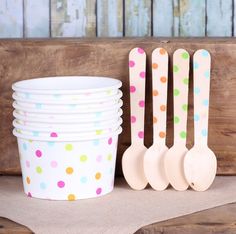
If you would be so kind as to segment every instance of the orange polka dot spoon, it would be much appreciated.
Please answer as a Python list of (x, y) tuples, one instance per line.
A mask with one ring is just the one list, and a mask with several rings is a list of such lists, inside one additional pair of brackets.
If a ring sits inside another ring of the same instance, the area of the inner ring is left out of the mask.
[(131, 117), (131, 145), (124, 153), (122, 159), (122, 168), (124, 176), (126, 180), (130, 187), (136, 190), (141, 190), (145, 188), (148, 183), (144, 173), (143, 162), (143, 158), (145, 153), (147, 149), (144, 145), (144, 115), (145, 99), (145, 95), (146, 59), (146, 55), (143, 49), (139, 48), (135, 48), (130, 51), (129, 56), (129, 68), (130, 90), (130, 95)]
[(166, 108), (167, 102), (168, 64), (168, 55), (165, 49), (161, 48), (158, 48), (153, 51), (152, 56), (152, 77), (153, 99), (153, 131), (154, 135), (153, 144), (146, 152), (144, 156), (144, 171), (147, 179), (152, 188), (159, 191), (165, 190), (169, 183), (167, 179), (166, 174), (164, 168), (164, 155), (168, 149), (165, 143), (166, 135)]
[(217, 161), (214, 153), (209, 149), (207, 144), (208, 128), (209, 97), (210, 85), (210, 68), (211, 58), (209, 52), (202, 49), (195, 52), (193, 59), (194, 63), (194, 129), (194, 146), (186, 155), (184, 162), (184, 168), (185, 176), (189, 184), (194, 190), (199, 191), (204, 191), (208, 189), (213, 182), (216, 174), (217, 166)]
[(174, 145), (169, 149), (165, 155), (164, 160), (165, 169), (167, 177), (169, 181), (173, 188), (179, 191), (185, 191), (188, 187), (188, 183), (185, 178), (184, 174), (184, 170), (183, 166), (184, 158), (187, 152), (186, 143), (186, 129), (187, 125), (188, 93), (189, 67), (189, 55), (187, 51), (183, 49), (179, 49), (174, 52), (173, 59), (173, 75), (174, 97)]

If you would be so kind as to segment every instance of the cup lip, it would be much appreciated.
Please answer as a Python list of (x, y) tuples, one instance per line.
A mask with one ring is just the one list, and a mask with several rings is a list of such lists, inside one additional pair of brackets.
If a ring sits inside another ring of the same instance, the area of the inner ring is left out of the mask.
[(13, 103), (13, 107), (18, 110), (34, 113), (38, 113), (55, 114), (64, 114), (83, 113), (89, 113), (98, 112), (115, 109), (119, 109), (123, 104), (123, 101), (120, 99), (119, 99), (117, 104), (113, 105), (110, 105), (103, 108), (100, 107), (95, 109), (89, 109), (91, 110), (86, 109), (80, 110), (82, 109), (68, 110), (58, 110), (42, 109), (38, 109), (26, 107), (22, 107), (17, 104), (15, 100)]
[[(123, 83), (119, 80), (114, 78), (101, 76), (52, 76), (50, 77), (42, 77), (19, 81), (12, 84), (12, 88), (14, 91), (25, 92), (29, 92), (33, 94), (80, 94), (88, 92), (100, 92), (108, 90), (117, 89), (121, 87)], [(105, 81), (110, 82), (110, 85), (104, 86), (97, 88), (75, 89), (75, 86), (71, 86), (71, 89), (56, 89), (55, 87), (50, 89), (40, 88), (39, 84), (38, 85), (39, 88), (27, 88), (23, 86), (31, 83), (31, 86), (34, 82), (35, 84), (33, 85), (37, 85), (37, 83), (44, 82), (44, 85), (47, 85), (47, 83), (54, 82), (53, 84), (57, 86), (58, 82), (63, 82), (63, 79), (68, 85), (68, 82), (71, 82), (76, 79), (86, 79), (87, 83), (89, 79), (90, 84), (95, 82), (95, 80), (100, 79), (100, 83), (101, 79)]]
[(94, 136), (78, 137), (71, 137), (57, 138), (43, 137), (30, 136), (18, 133), (15, 128), (14, 128), (12, 132), (14, 136), (15, 136), (18, 138), (32, 141), (49, 142), (78, 142), (83, 141), (96, 140), (109, 138), (114, 136), (118, 136), (122, 131), (122, 127), (119, 127), (116, 131), (106, 134), (98, 136)]
[(97, 104), (100, 102), (106, 102), (115, 100), (119, 100), (123, 95), (122, 91), (118, 89), (118, 93), (114, 95), (109, 96), (100, 98), (88, 99), (70, 100), (65, 100), (61, 99), (57, 100), (45, 100), (29, 99), (25, 99), (18, 96), (17, 97), (17, 92), (13, 92), (12, 97), (15, 100), (21, 102), (33, 104), (37, 104), (38, 103), (52, 105), (57, 105), (74, 104)]
[[(119, 117), (123, 115), (123, 111), (120, 107), (115, 114), (110, 116), (104, 117), (98, 120), (96, 120), (96, 118), (79, 117), (71, 119), (64, 118), (58, 119), (49, 119), (51, 118), (46, 119), (35, 117), (31, 117), (27, 119), (26, 120), (25, 116), (20, 114), (16, 112), (16, 110), (13, 111), (13, 116), (18, 119), (23, 121), (34, 122), (48, 123), (49, 124), (54, 123), (61, 124), (65, 124), (69, 121), (74, 124), (75, 123), (83, 123), (94, 122), (107, 121), (113, 117)], [(72, 115), (71, 113), (70, 116)]]
[[(56, 132), (61, 134), (66, 133), (84, 133), (87, 131), (91, 131), (108, 129), (111, 127), (116, 127), (118, 128), (123, 122), (122, 118), (119, 118), (118, 120), (111, 124), (107, 126), (98, 127), (92, 126), (94, 127), (87, 127), (81, 130), (77, 130), (74, 128), (65, 128), (55, 127), (51, 128), (45, 127), (38, 127), (23, 125), (19, 123), (18, 124), (16, 119), (13, 120), (13, 124), (12, 122), (14, 128), (27, 131), (35, 131), (39, 132), (46, 133)], [(73, 127), (73, 123), (72, 126), (70, 127)], [(82, 123), (81, 125), (83, 125)]]

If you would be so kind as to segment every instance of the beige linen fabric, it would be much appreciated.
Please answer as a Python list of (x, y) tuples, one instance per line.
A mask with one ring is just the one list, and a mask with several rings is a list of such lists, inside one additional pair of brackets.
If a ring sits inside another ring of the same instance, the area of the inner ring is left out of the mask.
[(82, 233), (91, 234), (126, 234), (133, 233), (141, 227), (155, 222), (164, 220), (229, 203), (236, 202), (236, 177), (233, 176), (223, 177), (218, 176), (210, 189), (205, 192), (197, 192), (190, 190), (183, 192), (177, 192), (170, 188), (161, 192), (155, 191), (150, 188), (140, 191), (134, 191), (129, 188), (123, 179), (117, 179), (114, 191), (108, 195), (99, 198), (74, 201), (75, 202), (61, 201), (52, 201), (28, 198), (23, 192), (21, 177), (0, 176), (0, 215), (22, 224), (28, 227), (37, 234), (84, 234)]

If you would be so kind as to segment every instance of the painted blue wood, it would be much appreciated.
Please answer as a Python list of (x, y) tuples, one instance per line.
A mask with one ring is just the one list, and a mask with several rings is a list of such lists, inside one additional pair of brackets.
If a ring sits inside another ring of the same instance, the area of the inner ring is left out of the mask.
[(126, 0), (125, 3), (125, 36), (129, 36), (127, 37), (134, 36), (138, 37), (143, 36), (151, 36), (151, 0)]
[(50, 22), (49, 15), (50, 15), (49, 8), (49, 0), (42, 0), (38, 1), (34, 0), (24, 0), (24, 16), (25, 28), (24, 26), (25, 34), (24, 32), (25, 37), (49, 37), (50, 35), (50, 31), (49, 33), (50, 28), (49, 26)]
[(23, 37), (23, 0), (0, 0), (0, 37), (3, 38), (19, 38)]
[(97, 36), (100, 37), (122, 37), (123, 35), (123, 0), (97, 0)]
[(228, 37), (232, 36), (232, 18), (233, 10), (232, 8), (233, 4), (232, 0), (207, 0), (207, 36)]
[(205, 0), (182, 0), (179, 2), (180, 6), (180, 36), (189, 37), (204, 37), (205, 35), (205, 26), (206, 18), (205, 9), (206, 5), (205, 4)]
[(180, 32), (180, 11), (179, 0), (173, 0), (173, 35), (174, 37), (178, 37)]
[(153, 36), (169, 37), (173, 36), (173, 24), (174, 22), (173, 5), (172, 1), (160, 0), (154, 0), (153, 3)]

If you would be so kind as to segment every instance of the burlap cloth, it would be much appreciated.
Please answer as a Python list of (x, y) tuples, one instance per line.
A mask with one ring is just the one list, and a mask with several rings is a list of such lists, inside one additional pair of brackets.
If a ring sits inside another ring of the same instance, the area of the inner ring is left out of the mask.
[(53, 233), (58, 234), (62, 233), (77, 234), (98, 234), (108, 233), (111, 234), (120, 234), (133, 233), (141, 227), (156, 222), (192, 213), (198, 211), (233, 202), (236, 202), (236, 177), (231, 176), (227, 177), (217, 177), (211, 188), (205, 192), (197, 192), (190, 190), (183, 192), (177, 192), (170, 188), (162, 192), (154, 191), (150, 188), (140, 191), (134, 191), (129, 188), (123, 179), (117, 179), (114, 191), (108, 195), (94, 199), (80, 200), (72, 202), (64, 201), (51, 201), (29, 198), (23, 193), (21, 177), (0, 176), (0, 216), (5, 217), (22, 224), (28, 227), (37, 234), (38, 233), (49, 234)]

